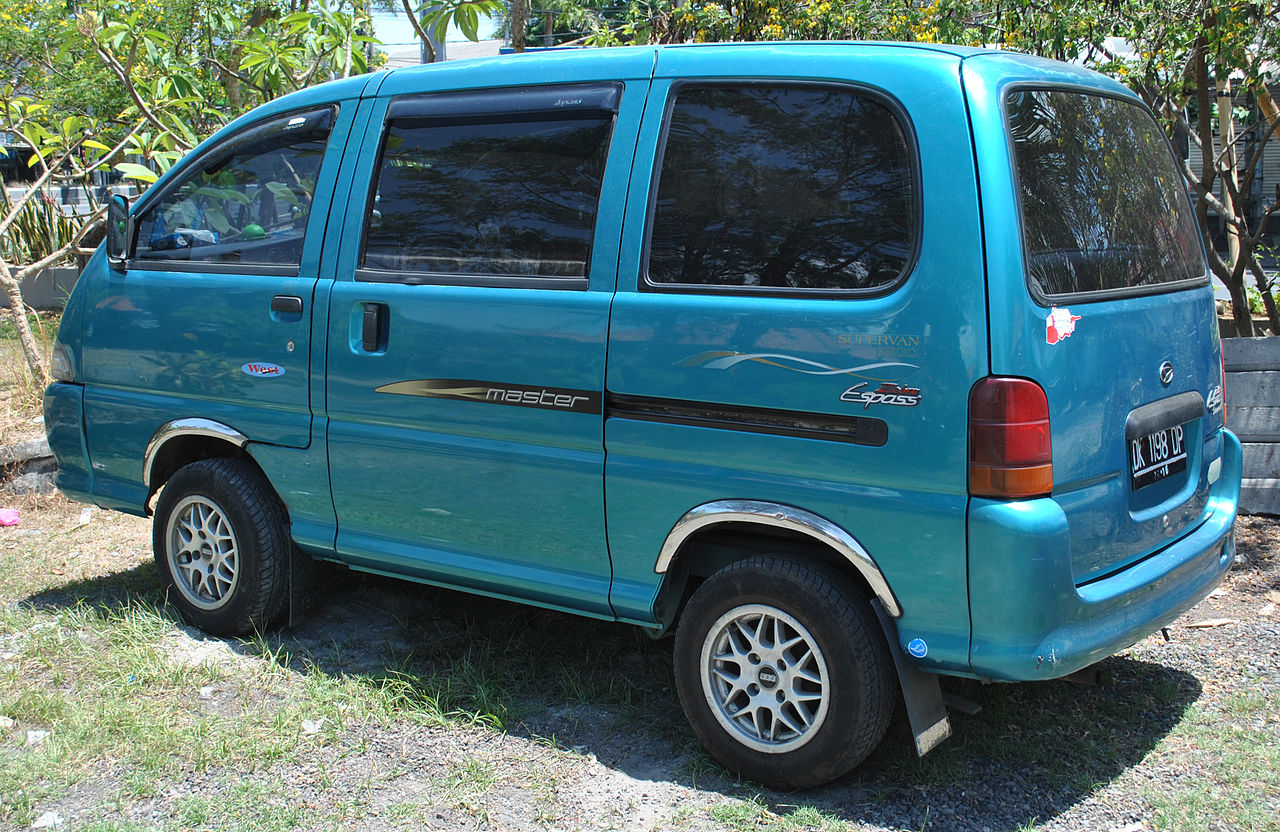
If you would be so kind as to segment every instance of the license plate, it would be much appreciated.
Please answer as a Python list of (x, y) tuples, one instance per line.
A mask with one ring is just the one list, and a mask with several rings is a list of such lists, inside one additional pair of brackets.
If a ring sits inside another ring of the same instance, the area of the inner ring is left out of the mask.
[(1129, 441), (1129, 454), (1132, 487), (1135, 491), (1160, 481), (1169, 476), (1187, 470), (1187, 455), (1184, 426), (1179, 425), (1155, 431)]

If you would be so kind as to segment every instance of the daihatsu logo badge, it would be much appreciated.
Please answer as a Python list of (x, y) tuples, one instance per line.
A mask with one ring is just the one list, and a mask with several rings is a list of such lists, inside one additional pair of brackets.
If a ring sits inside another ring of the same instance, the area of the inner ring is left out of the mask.
[(1166, 386), (1170, 385), (1174, 377), (1174, 370), (1172, 364), (1167, 361), (1160, 366), (1159, 375), (1162, 385)]

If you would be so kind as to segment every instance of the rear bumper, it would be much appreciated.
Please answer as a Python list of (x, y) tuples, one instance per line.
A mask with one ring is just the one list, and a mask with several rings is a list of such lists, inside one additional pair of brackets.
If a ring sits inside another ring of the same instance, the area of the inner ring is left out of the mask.
[(1129, 646), (1174, 619), (1203, 599), (1222, 580), (1234, 557), (1234, 539), (1231, 533), (1239, 500), (1241, 476), (1241, 445), (1234, 435), (1224, 429), (1220, 477), (1212, 486), (1204, 518), (1193, 530), (1148, 557), (1114, 574), (1077, 587), (1069, 563), (1067, 518), (1051, 498), (1014, 503), (972, 499), (968, 527), (972, 634), (970, 658), (972, 672), (981, 677), (1014, 681), (1050, 679), (1070, 674)]
[(57, 462), (57, 472), (55, 482), (59, 490), (72, 499), (83, 502), (91, 502), (91, 475), (83, 425), (83, 387), (77, 384), (54, 382), (45, 391), (43, 402), (44, 419), (48, 441)]

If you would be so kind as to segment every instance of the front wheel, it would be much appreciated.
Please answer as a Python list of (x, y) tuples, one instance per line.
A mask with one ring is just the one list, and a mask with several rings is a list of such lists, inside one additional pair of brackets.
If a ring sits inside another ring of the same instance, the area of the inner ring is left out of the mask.
[(824, 565), (774, 556), (743, 559), (712, 575), (692, 596), (681, 617), (675, 643), (675, 675), (680, 701), (693, 728), (707, 750), (729, 768), (756, 781), (784, 788), (808, 787), (827, 782), (849, 772), (872, 751), (885, 734), (892, 708), (892, 673), (889, 656), (870, 605), (843, 575)]
[(287, 561), (290, 546), (284, 508), (259, 472), (245, 461), (230, 459), (211, 459), (191, 463), (178, 470), (163, 487), (157, 506), (153, 528), (154, 556), (171, 600), (188, 621), (213, 635), (236, 636), (269, 626), (284, 609)]

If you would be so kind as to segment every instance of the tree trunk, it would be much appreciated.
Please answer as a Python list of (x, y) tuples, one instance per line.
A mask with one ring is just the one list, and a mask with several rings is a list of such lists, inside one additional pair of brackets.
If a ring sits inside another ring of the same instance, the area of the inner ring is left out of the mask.
[(1227, 286), (1231, 297), (1232, 309), (1232, 317), (1235, 324), (1237, 337), (1250, 337), (1254, 335), (1253, 325), (1246, 292), (1242, 282), (1228, 281)]
[[(1191, 60), (1198, 111), (1197, 130), (1201, 152), (1200, 185), (1212, 194), (1216, 176), (1214, 161), (1214, 135), (1207, 55), (1208, 46), (1206, 38), (1202, 35), (1196, 38)], [(1247, 299), (1242, 280), (1236, 279), (1233, 267), (1219, 268), (1224, 265), (1210, 249), (1209, 254), (1214, 273), (1227, 287), (1232, 299), (1232, 313), (1238, 336), (1249, 337), (1253, 335), (1252, 319), (1249, 313)], [(1212, 249), (1213, 241), (1210, 233), (1207, 200), (1198, 199), (1195, 207), (1197, 219), (1206, 248)]]
[(10, 265), (0, 259), (0, 286), (4, 291), (9, 301), (9, 311), (18, 334), (21, 347), (32, 379), (38, 388), (42, 388), (49, 382), (49, 372), (44, 355), (36, 341), (29, 325), (26, 314), (27, 308), (23, 299), (20, 285), (13, 277)]
[(525, 49), (525, 43), (530, 11), (530, 5), (529, 0), (512, 0), (510, 21), (511, 29), (512, 48), (515, 53), (523, 53)]
[(1255, 258), (1251, 260), (1250, 265), (1267, 315), (1272, 336), (1280, 336), (1280, 313), (1278, 309), (1264, 270)]
[[(1240, 215), (1242, 206), (1237, 205), (1232, 196), (1233, 191), (1238, 193), (1239, 184), (1235, 141), (1236, 137), (1234, 122), (1232, 93), (1230, 80), (1225, 78), (1218, 82), (1218, 93), (1217, 100), (1219, 139), (1223, 152), (1223, 162), (1225, 169), (1222, 173), (1224, 184), (1222, 201), (1234, 218)], [(1240, 271), (1236, 268), (1241, 252), (1240, 232), (1237, 226), (1228, 225), (1228, 261), (1233, 270)]]

